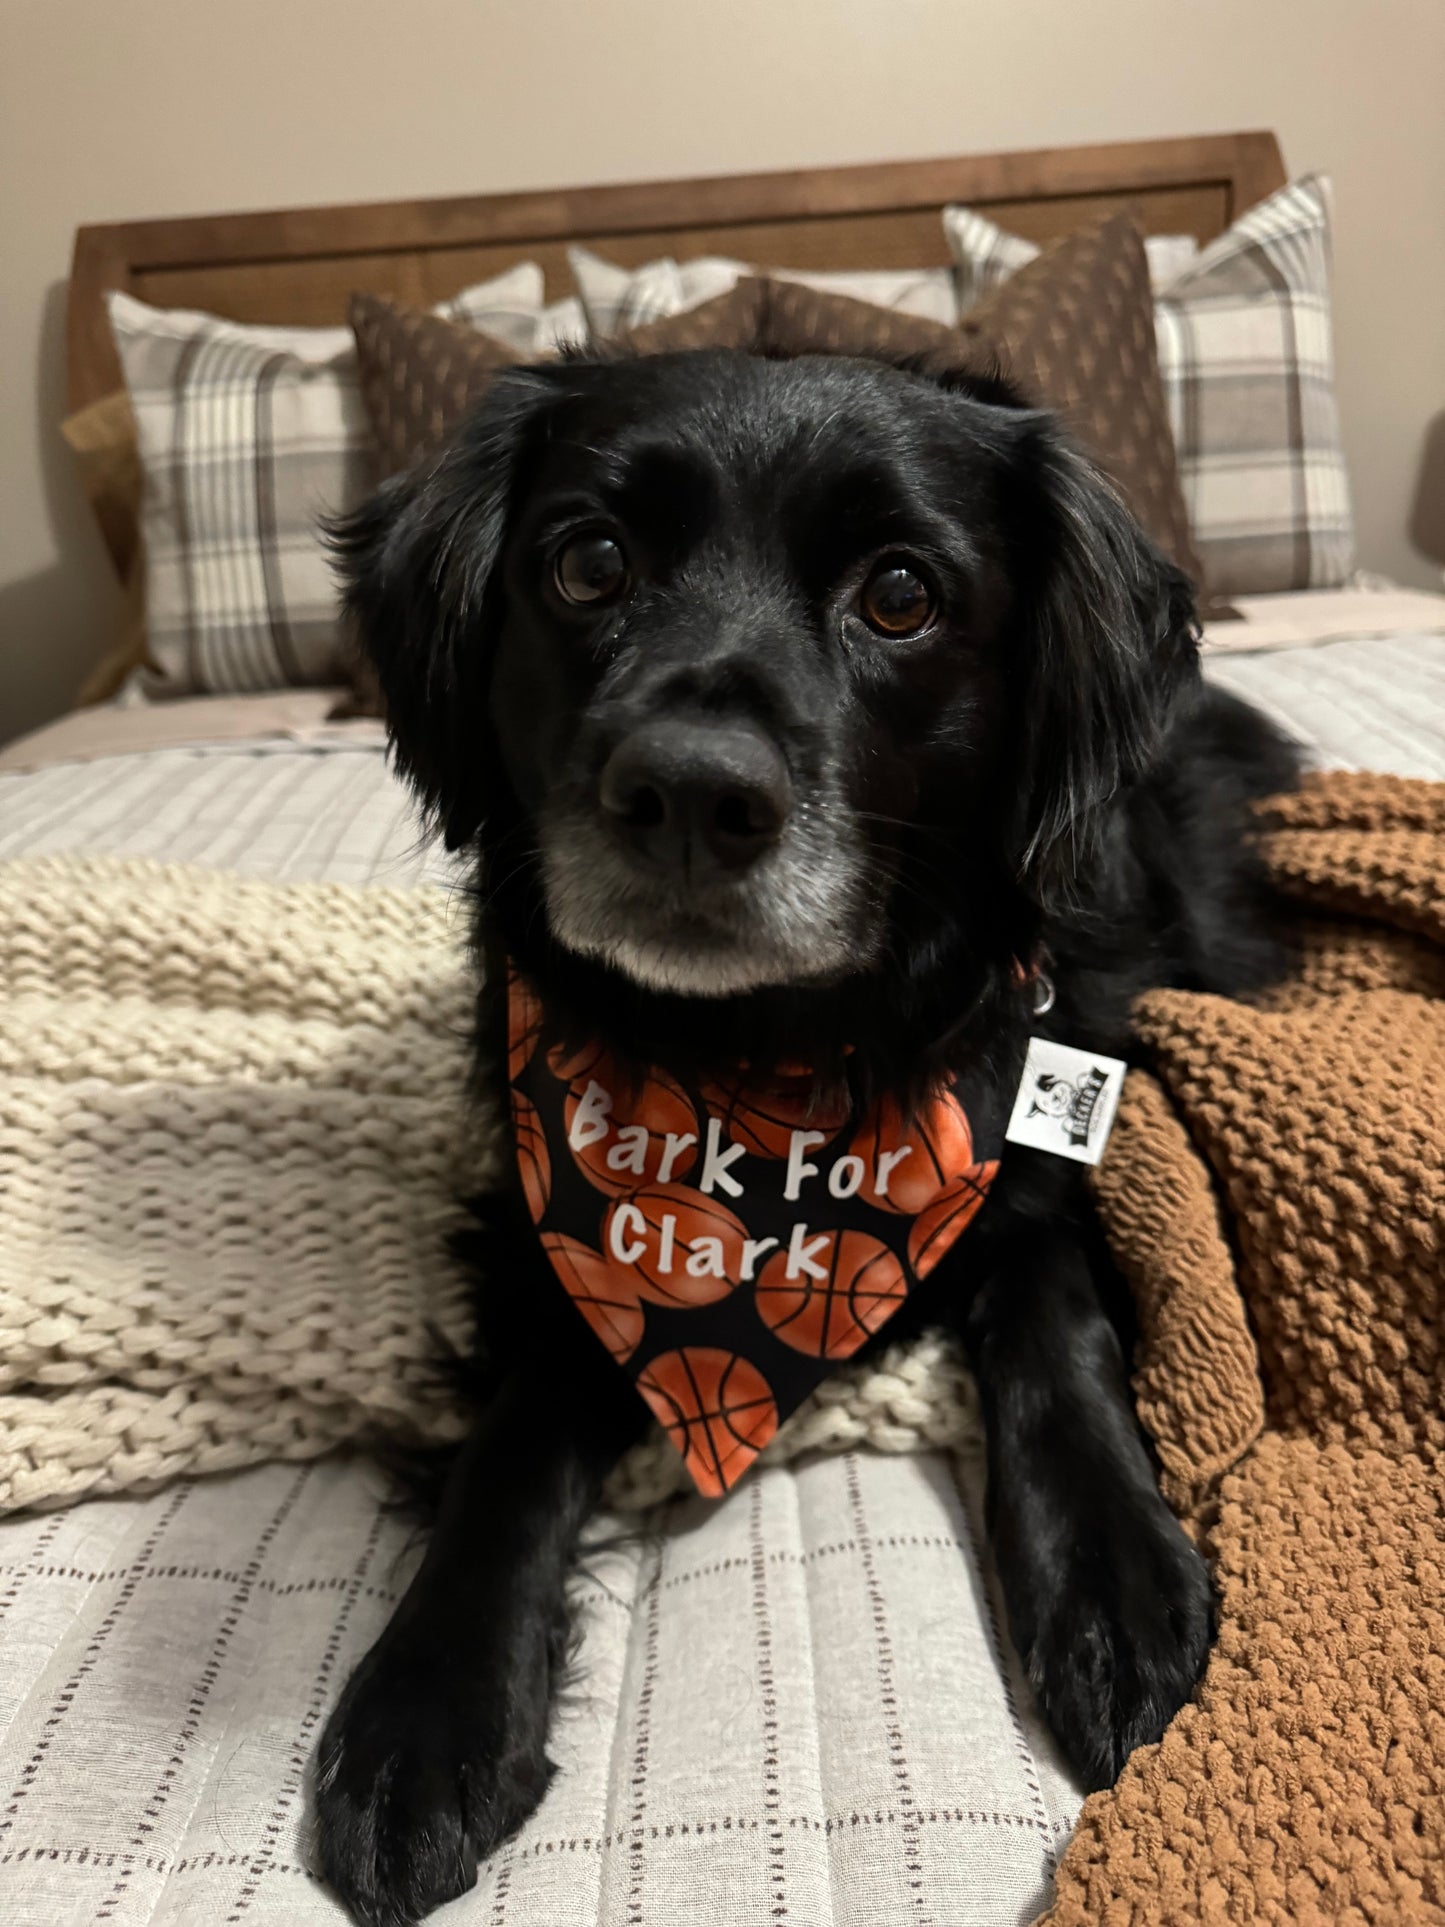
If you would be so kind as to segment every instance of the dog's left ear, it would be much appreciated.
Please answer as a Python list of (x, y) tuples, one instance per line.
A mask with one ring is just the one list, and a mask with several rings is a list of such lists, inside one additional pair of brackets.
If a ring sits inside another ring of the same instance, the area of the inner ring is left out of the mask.
[(1096, 840), (1105, 804), (1145, 773), (1157, 754), (1171, 714), (1183, 691), (1198, 679), (1198, 627), (1193, 584), (1155, 548), (1111, 486), (1045, 415), (1021, 412), (1012, 417), (1005, 522), (1014, 553), (1011, 574), (1018, 594), (1016, 625), (1006, 667), (1013, 688), (1024, 755), (1014, 836), (1018, 871), (1043, 896), (1063, 887)]

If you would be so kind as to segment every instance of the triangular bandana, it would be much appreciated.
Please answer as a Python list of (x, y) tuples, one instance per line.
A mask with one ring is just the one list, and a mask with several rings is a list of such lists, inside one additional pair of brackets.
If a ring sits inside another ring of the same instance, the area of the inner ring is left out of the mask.
[(509, 982), (509, 1063), (515, 1143), (523, 1190), (549, 1260), (579, 1311), (663, 1425), (702, 1495), (720, 1497), (736, 1483), (785, 1418), (839, 1362), (849, 1358), (888, 1321), (969, 1226), (995, 1175), (1005, 1122), (996, 1098), (955, 1086), (936, 1095), (909, 1124), (892, 1101), (820, 1115), (810, 1107), (811, 1081), (805, 1074), (687, 1086), (659, 1070), (638, 1079), (614, 1065), (601, 1045), (570, 1051), (546, 1045), (541, 1007), (515, 971)]

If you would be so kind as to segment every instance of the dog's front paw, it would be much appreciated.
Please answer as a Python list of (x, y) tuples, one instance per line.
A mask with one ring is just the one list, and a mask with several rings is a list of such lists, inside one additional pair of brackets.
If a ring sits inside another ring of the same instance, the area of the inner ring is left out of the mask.
[(542, 1799), (553, 1770), (545, 1755), (548, 1686), (545, 1654), (538, 1654), (535, 1670), (519, 1655), (509, 1655), (509, 1672), (492, 1687), (458, 1677), (409, 1652), (388, 1652), (385, 1641), (360, 1664), (329, 1721), (318, 1752), (316, 1775), (317, 1846), (320, 1871), (356, 1920), (368, 1927), (408, 1927), (474, 1885), (479, 1865), (524, 1823)]
[(1045, 1717), (1069, 1761), (1089, 1791), (1113, 1785), (1133, 1749), (1158, 1740), (1175, 1713), (1187, 1702), (1205, 1667), (1213, 1630), (1213, 1591), (1207, 1567), (1161, 1499), (1098, 1522), (1097, 1536), (1077, 1542), (1023, 1615), (1030, 1628), (1022, 1644), (1026, 1668)]

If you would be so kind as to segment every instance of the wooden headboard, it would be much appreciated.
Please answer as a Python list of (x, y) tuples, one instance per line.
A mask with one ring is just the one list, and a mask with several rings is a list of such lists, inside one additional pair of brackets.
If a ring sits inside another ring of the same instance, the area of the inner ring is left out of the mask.
[(1189, 233), (1206, 242), (1286, 179), (1274, 134), (1250, 132), (946, 159), (577, 189), (85, 226), (76, 235), (68, 313), (68, 381), (72, 409), (97, 400), (120, 385), (120, 373), (104, 310), (105, 293), (122, 288), (156, 305), (200, 309), (244, 321), (304, 325), (340, 324), (351, 292), (366, 289), (425, 306), (523, 260), (537, 260), (546, 271), (549, 300), (573, 291), (564, 251), (569, 241), (592, 245), (627, 266), (661, 255), (730, 254), (764, 267), (819, 269), (940, 265), (948, 259), (939, 210), (951, 200), (982, 208), (1011, 230), (1043, 242), (1100, 214), (1128, 206), (1148, 233)]

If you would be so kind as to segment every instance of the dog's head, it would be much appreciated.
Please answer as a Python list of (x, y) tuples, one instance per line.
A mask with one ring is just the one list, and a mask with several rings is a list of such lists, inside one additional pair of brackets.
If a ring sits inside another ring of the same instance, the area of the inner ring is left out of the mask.
[(478, 842), (515, 949), (545, 939), (655, 992), (707, 998), (869, 976), (902, 953), (969, 937), (1007, 951), (1048, 892), (1068, 887), (1111, 798), (1150, 762), (1171, 695), (1195, 661), (1189, 586), (1149, 545), (1115, 496), (1043, 415), (1019, 408), (1001, 387), (842, 359), (781, 360), (707, 352), (506, 372), (440, 459), (388, 486), (338, 533), (350, 605), (381, 679), (400, 763), (454, 846)]

